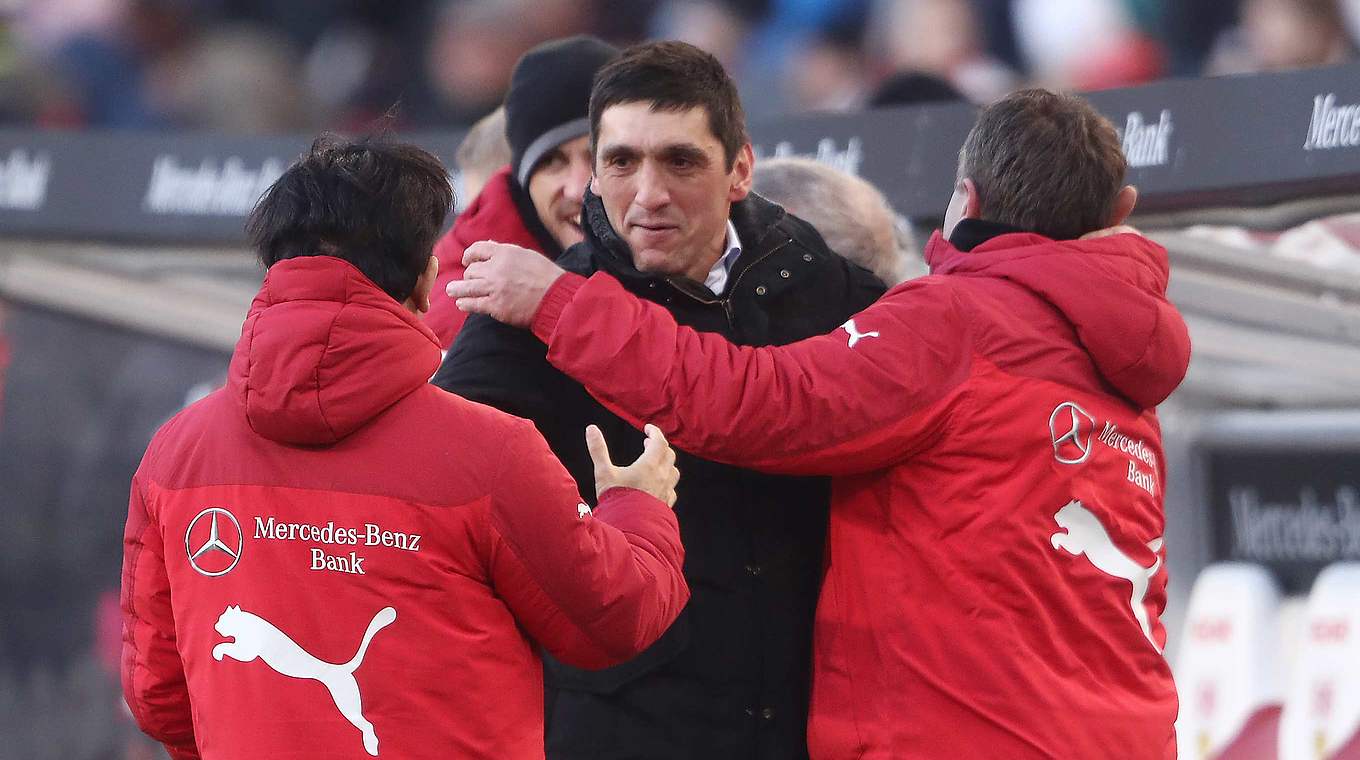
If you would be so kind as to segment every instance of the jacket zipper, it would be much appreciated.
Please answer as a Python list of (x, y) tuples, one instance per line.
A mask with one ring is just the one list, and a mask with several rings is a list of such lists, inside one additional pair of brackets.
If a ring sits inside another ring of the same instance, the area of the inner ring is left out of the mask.
[[(726, 298), (710, 299), (703, 298), (675, 285), (674, 283), (670, 283), (675, 290), (688, 297), (702, 304), (709, 305), (721, 305), (730, 329), (736, 330), (735, 316), (730, 296)], [(737, 287), (746, 273), (793, 241), (792, 239), (788, 239), (771, 249), (743, 269), (727, 289), (729, 293), (735, 293)]]

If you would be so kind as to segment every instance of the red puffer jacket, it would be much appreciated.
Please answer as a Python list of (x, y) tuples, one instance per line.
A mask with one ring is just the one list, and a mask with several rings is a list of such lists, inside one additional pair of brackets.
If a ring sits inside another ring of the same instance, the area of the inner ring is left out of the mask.
[(687, 601), (677, 523), (666, 505), (637, 490), (612, 488), (593, 515), (578, 505), (577, 487), (530, 424), (425, 384), (440, 359), (435, 337), (422, 323), (343, 260), (320, 256), (289, 259), (272, 267), (245, 323), (226, 387), (182, 412), (157, 432), (134, 479), (125, 538), (123, 680), (127, 702), (140, 725), (179, 758), (543, 758), (542, 672), (535, 645), (587, 668), (625, 661), (659, 637)]
[(1188, 369), (1189, 341), (1184, 322), (1164, 295), (1169, 273), (1165, 250), (1134, 234), (1060, 243), (1035, 235), (1006, 233), (964, 254), (937, 236), (927, 249), (934, 275), (900, 285), (833, 333), (782, 347), (745, 348), (678, 326), (662, 308), (634, 299), (609, 278), (566, 275), (548, 292), (533, 328), (550, 345), (549, 358), (624, 417), (659, 424), (677, 445), (707, 457), (775, 472), (834, 475), (827, 576), (818, 608), (809, 744), (813, 758), (883, 760), (1021, 760), (1031, 758), (1153, 760), (1175, 757), (1176, 691), (1162, 649), (1166, 580), (1162, 548), (1165, 465), (1154, 407), (1173, 391)]
[(466, 319), (466, 314), (457, 308), (454, 299), (446, 297), (445, 290), (450, 282), (462, 278), (465, 268), (461, 259), (466, 248), (476, 242), (486, 240), (512, 244), (542, 252), (544, 246), (529, 229), (512, 194), (510, 170), (508, 166), (491, 176), (481, 192), (457, 218), (453, 227), (437, 241), (433, 253), (438, 260), (439, 271), (431, 298), (431, 307), (425, 315), (425, 322), (434, 332), (442, 349), (449, 349)]

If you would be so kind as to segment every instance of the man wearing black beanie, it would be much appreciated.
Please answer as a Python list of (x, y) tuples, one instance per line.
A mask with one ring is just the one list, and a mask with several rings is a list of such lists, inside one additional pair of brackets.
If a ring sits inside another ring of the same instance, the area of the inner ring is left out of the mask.
[[(592, 82), (597, 71), (619, 55), (619, 50), (591, 36), (577, 36), (544, 43), (526, 53), (516, 64), (505, 100), (506, 136), (512, 152), (511, 164), (495, 174), (434, 248), (440, 275), (433, 292), (442, 293), (449, 282), (463, 277), (462, 253), (469, 244), (486, 238), (535, 249), (554, 259), (565, 249), (582, 240), (580, 221), (583, 193), (591, 175), (588, 108)], [(450, 299), (438, 298), (426, 316), (426, 321), (447, 350), (460, 330), (465, 316)]]

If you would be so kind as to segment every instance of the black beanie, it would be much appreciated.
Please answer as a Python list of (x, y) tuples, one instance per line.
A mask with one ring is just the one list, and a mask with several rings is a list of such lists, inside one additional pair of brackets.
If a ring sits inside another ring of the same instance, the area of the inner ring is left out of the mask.
[(597, 38), (582, 35), (547, 42), (525, 53), (516, 64), (505, 100), (506, 136), (512, 152), (511, 164), (513, 176), (521, 186), (526, 187), (531, 173), (540, 160), (561, 144), (589, 133), (588, 107), (594, 76), (601, 68), (619, 55), (619, 50)]

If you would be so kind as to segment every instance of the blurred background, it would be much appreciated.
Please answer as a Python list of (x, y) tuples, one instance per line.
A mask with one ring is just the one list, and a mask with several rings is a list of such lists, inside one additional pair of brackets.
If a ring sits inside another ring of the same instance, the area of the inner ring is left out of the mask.
[(187, 129), (258, 133), (357, 128), (400, 101), (403, 127), (444, 130), (468, 125), (500, 103), (517, 56), (540, 41), (584, 31), (620, 45), (652, 37), (688, 40), (716, 54), (740, 83), (751, 118), (808, 110), (847, 110), (864, 107), (896, 73), (930, 74), (971, 100), (986, 101), (1025, 83), (1084, 90), (1135, 85), (1160, 78), (1272, 71), (1342, 62), (1354, 57), (1360, 25), (1359, 0), (385, 0), (3, 0), (0, 4), (0, 124), (61, 128)]
[[(499, 106), (517, 57), (544, 39), (585, 32), (621, 45), (654, 37), (686, 39), (718, 55), (739, 84), (760, 156), (806, 155), (879, 184), (899, 216), (901, 253), (915, 262), (949, 195), (955, 153), (972, 119), (972, 107), (1029, 84), (1087, 92), (1120, 129), (1146, 203), (1134, 221), (1172, 253), (1172, 298), (1187, 316), (1196, 350), (1187, 382), (1161, 409), (1167, 455), (1168, 649), (1182, 688), (1182, 757), (1273, 758), (1282, 707), (1343, 726), (1340, 734), (1305, 733), (1303, 758), (1336, 758), (1349, 735), (1360, 752), (1360, 576), (1352, 563), (1360, 561), (1360, 125), (1360, 0), (0, 0), (0, 758), (162, 758), (134, 727), (118, 693), (118, 573), (129, 480), (153, 431), (174, 412), (220, 385), (245, 312), (263, 274), (243, 243), (239, 225), (259, 193), (319, 130), (360, 131), (396, 106), (397, 129), (417, 135), (452, 167), (462, 131)], [(1350, 620), (1349, 649), (1318, 651), (1309, 638), (1320, 618)], [(1265, 730), (1270, 753), (1241, 749)], [(1321, 689), (1341, 677), (1352, 698)]]

